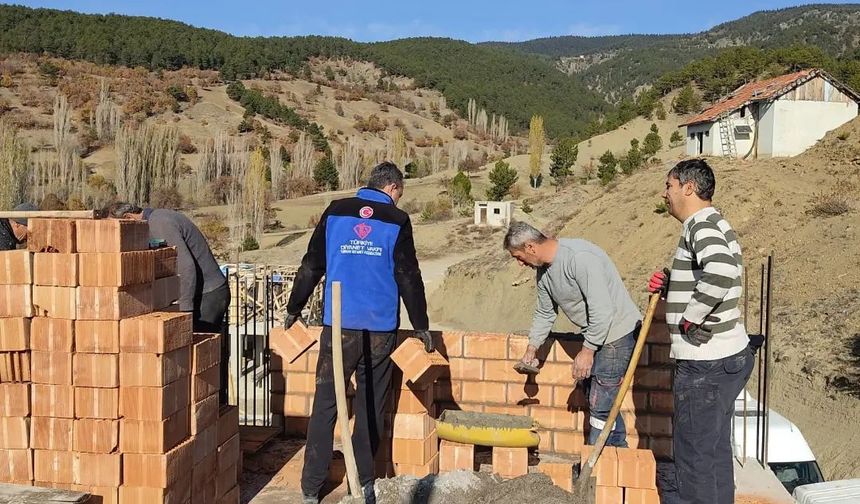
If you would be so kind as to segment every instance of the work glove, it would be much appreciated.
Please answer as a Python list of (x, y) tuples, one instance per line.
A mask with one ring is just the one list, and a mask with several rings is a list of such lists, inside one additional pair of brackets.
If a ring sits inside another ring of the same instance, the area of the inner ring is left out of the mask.
[(300, 321), (306, 325), (301, 315), (302, 314), (287, 314), (284, 320), (284, 329), (289, 329), (294, 325), (296, 321)]
[(711, 331), (702, 326), (698, 325), (682, 319), (681, 326), (682, 333), (687, 337), (686, 339), (691, 343), (698, 346), (707, 343), (711, 340), (713, 335)]
[(654, 273), (649, 281), (647, 289), (649, 293), (660, 293), (660, 297), (665, 299), (668, 292), (670, 276), (670, 272), (668, 268), (664, 268), (662, 271), (658, 271)]
[(423, 342), (425, 350), (428, 354), (434, 352), (435, 348), (435, 343), (433, 338), (429, 330), (414, 330), (413, 333), (413, 337), (417, 338)]

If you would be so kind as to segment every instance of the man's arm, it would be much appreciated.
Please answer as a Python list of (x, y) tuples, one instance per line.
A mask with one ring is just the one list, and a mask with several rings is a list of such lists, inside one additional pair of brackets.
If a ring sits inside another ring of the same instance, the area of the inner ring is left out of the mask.
[(157, 238), (165, 240), (167, 245), (176, 247), (177, 257), (177, 273), (180, 278), (180, 295), (178, 299), (179, 310), (189, 312), (194, 311), (194, 300), (198, 279), (197, 265), (191, 252), (187, 245), (180, 229), (173, 221), (167, 221), (160, 219), (150, 224), (152, 230), (151, 234)]
[(703, 221), (693, 225), (690, 232), (690, 240), (697, 259), (703, 270), (702, 274), (694, 290), (693, 296), (683, 314), (683, 319), (693, 324), (702, 325), (707, 317), (726, 296), (738, 277), (738, 262), (730, 249), (723, 233), (716, 224), (709, 221)]
[(399, 292), (408, 313), (413, 329), (417, 331), (429, 330), (429, 321), (427, 313), (427, 305), (423, 281), (415, 249), (411, 222), (408, 218), (401, 228), (394, 249), (394, 273)]
[(574, 264), (565, 269), (566, 274), (572, 276), (572, 280), (579, 286), (586, 304), (587, 312), (587, 325), (583, 334), (585, 340), (583, 346), (592, 350), (596, 350), (604, 344), (609, 333), (613, 312), (613, 304), (602, 262), (598, 257), (590, 253), (581, 253), (576, 255)]
[(329, 211), (327, 208), (322, 215), (312, 235), (306, 252), (295, 278), (287, 306), (287, 315), (300, 315), (317, 285), (326, 272), (326, 224)]
[(556, 320), (558, 307), (541, 281), (542, 275), (538, 273), (537, 278), (537, 297), (533, 316), (533, 320), (529, 335), (529, 346), (537, 349), (545, 342)]

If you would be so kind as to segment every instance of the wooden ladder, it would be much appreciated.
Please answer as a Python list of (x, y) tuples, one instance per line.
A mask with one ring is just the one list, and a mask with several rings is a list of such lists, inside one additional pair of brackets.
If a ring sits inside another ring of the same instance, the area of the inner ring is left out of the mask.
[(722, 155), (726, 157), (737, 157), (737, 151), (733, 128), (733, 122), (730, 113), (724, 113), (719, 117), (720, 139), (721, 141)]

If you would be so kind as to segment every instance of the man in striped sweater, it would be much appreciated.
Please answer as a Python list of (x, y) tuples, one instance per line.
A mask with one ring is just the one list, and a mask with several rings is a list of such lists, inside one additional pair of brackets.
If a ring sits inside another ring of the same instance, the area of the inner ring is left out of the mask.
[(671, 215), (684, 224), (670, 274), (656, 272), (649, 283), (649, 292), (662, 292), (666, 299), (666, 318), (672, 341), (671, 355), (675, 360), (673, 446), (679, 495), (685, 504), (730, 504), (734, 502), (734, 486), (731, 439), (731, 428), (735, 400), (751, 374), (753, 357), (745, 327), (740, 319), (739, 303), (742, 293), (742, 256), (736, 233), (711, 202), (715, 187), (714, 172), (703, 159), (681, 161), (668, 173), (664, 197)]

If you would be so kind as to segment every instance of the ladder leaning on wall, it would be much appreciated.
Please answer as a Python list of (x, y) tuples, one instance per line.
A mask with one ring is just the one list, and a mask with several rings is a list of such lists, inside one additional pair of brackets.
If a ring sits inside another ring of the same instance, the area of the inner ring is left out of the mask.
[(720, 137), (722, 152), (723, 157), (737, 157), (737, 151), (734, 133), (734, 128), (733, 121), (729, 112), (721, 114), (719, 121)]

